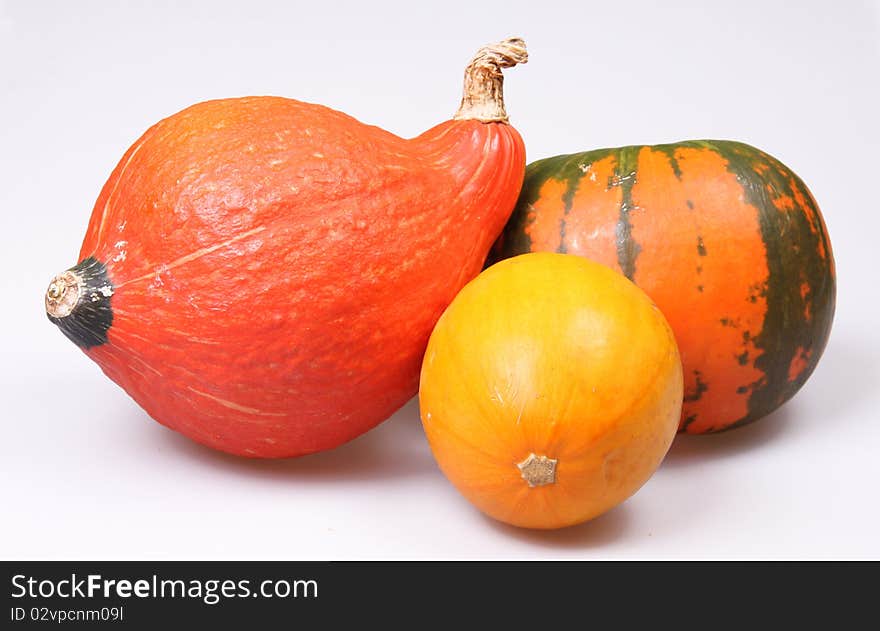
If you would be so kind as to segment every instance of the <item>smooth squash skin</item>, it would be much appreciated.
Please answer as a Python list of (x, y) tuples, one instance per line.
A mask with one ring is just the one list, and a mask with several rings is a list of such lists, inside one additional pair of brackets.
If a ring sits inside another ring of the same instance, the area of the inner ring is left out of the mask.
[(685, 394), (680, 430), (690, 433), (709, 433), (737, 427), (764, 417), (794, 395), (815, 369), (830, 334), (835, 304), (835, 267), (827, 231), (817, 204), (803, 181), (782, 163), (758, 149), (742, 143), (712, 140), (605, 149), (539, 160), (529, 165), (519, 203), (489, 259), (494, 260), (534, 251), (564, 252), (588, 257), (624, 274), (647, 292), (663, 312), (675, 332), (684, 364)]
[(430, 338), (421, 373), (419, 400), (424, 429), (441, 470), (466, 498), (491, 517), (516, 526), (545, 529), (558, 528), (589, 520), (620, 503), (641, 487), (661, 463), (676, 433), (682, 400), (682, 369), (674, 337), (662, 314), (638, 287), (605, 266), (571, 255), (539, 253), (514, 257), (491, 266), (462, 290), (441, 317)]
[(506, 119), (501, 96), (501, 69), (527, 60), (522, 40), (508, 40), (481, 50), (466, 71), (465, 99), (457, 116), (409, 140), (326, 107), (285, 98), (262, 96), (217, 100), (196, 104), (153, 125), (125, 154), (98, 196), (81, 249), (78, 265), (54, 279), (45, 298), (49, 318), (157, 421), (209, 447), (249, 457), (289, 457), (332, 448), (374, 427), (416, 394), (421, 360), (430, 332), (442, 311), (467, 281), (476, 275), (517, 200), (525, 165), (523, 141)]

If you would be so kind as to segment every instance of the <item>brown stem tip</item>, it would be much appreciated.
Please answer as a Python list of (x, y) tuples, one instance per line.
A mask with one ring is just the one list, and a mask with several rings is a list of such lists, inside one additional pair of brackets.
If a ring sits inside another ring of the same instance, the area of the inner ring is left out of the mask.
[(82, 279), (72, 271), (68, 270), (54, 277), (51, 282), (46, 292), (45, 299), (45, 306), (47, 314), (51, 317), (60, 318), (68, 316), (78, 304), (82, 288)]
[(508, 122), (508, 117), (505, 110), (503, 95), (503, 80), (502, 69), (525, 63), (529, 60), (525, 42), (519, 38), (510, 38), (481, 48), (477, 52), (465, 70), (463, 95), (460, 107), (453, 119), (458, 120), (478, 120), (484, 122)]
[(111, 299), (114, 293), (114, 287), (108, 276), (106, 267), (95, 258), (89, 257), (73, 267), (55, 276), (50, 283), (44, 297), (45, 308), (49, 320), (58, 326), (64, 334), (82, 348), (90, 348), (107, 342), (107, 332), (112, 324), (113, 318)]
[(529, 487), (535, 487), (547, 485), (555, 483), (556, 479), (556, 468), (558, 460), (549, 458), (544, 455), (538, 455), (531, 453), (524, 460), (517, 464), (519, 470), (523, 479), (527, 482)]

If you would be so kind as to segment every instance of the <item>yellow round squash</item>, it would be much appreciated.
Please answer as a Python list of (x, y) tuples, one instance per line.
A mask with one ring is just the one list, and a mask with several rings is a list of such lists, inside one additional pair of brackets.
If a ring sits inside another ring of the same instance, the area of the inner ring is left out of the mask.
[(492, 518), (517, 526), (546, 529), (564, 527), (588, 520), (621, 503), (645, 483), (661, 463), (676, 433), (682, 402), (682, 369), (676, 342), (664, 317), (643, 291), (621, 275), (601, 265), (571, 254), (533, 253), (507, 259), (487, 269), (461, 291), (441, 317), (431, 335), (421, 373), (420, 411), (424, 429), (441, 470), (467, 499)]

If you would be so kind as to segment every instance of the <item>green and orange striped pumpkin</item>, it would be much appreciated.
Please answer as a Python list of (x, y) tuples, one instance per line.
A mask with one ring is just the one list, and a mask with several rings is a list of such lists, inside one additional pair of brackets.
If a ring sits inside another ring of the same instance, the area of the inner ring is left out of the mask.
[(795, 394), (815, 368), (829, 336), (835, 305), (835, 270), (828, 234), (818, 206), (803, 181), (782, 163), (756, 148), (738, 142), (700, 140), (653, 146), (630, 146), (548, 158), (529, 164), (518, 206), (494, 248), (490, 261), (533, 251), (552, 251), (582, 255), (620, 271), (647, 292), (666, 316), (676, 334), (684, 365), (685, 395), (680, 432), (705, 433), (737, 427), (767, 415)]

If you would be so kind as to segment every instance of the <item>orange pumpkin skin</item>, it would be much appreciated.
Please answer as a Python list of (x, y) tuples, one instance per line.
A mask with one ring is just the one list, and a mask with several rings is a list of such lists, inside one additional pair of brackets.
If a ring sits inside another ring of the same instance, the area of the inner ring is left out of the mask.
[(248, 97), (199, 103), (152, 126), (124, 155), (98, 197), (79, 258), (104, 264), (111, 289), (112, 320), (103, 343), (83, 344), (85, 352), (157, 421), (215, 449), (251, 457), (291, 457), (334, 447), (379, 424), (416, 393), (421, 360), (432, 326), (459, 289), (480, 271), (485, 256), (514, 206), (524, 173), (525, 157), (522, 139), (508, 123), (452, 119), (409, 141), (323, 106), (277, 97)]
[[(512, 525), (543, 529), (559, 528), (588, 520), (610, 509), (634, 493), (658, 467), (676, 435), (682, 400), (682, 369), (674, 337), (662, 314), (642, 291), (619, 274), (581, 257), (537, 252), (508, 259), (487, 269), (461, 291), (440, 319), (431, 336), (422, 368), (419, 395), (422, 424), (441, 470), (466, 498), (489, 516)], [(552, 465), (555, 481), (534, 478), (535, 471), (542, 477)]]
[(710, 140), (598, 150), (540, 160), (529, 165), (519, 203), (490, 258), (497, 259), (533, 251), (556, 251), (585, 256), (623, 273), (645, 291), (662, 310), (676, 334), (684, 368), (686, 390), (680, 430), (697, 434), (728, 430), (761, 419), (794, 395), (813, 372), (827, 343), (834, 315), (836, 285), (833, 255), (822, 213), (803, 181), (781, 162), (756, 148), (739, 142)]

